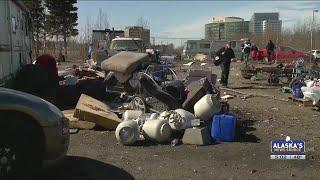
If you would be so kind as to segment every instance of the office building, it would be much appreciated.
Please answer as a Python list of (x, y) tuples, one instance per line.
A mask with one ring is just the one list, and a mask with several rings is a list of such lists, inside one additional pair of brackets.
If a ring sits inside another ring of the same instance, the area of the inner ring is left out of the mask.
[(249, 30), (250, 33), (255, 34), (259, 34), (273, 32), (281, 32), (282, 25), (282, 21), (280, 20), (279, 19), (279, 13), (254, 13), (250, 21)]
[(213, 22), (205, 25), (205, 39), (214, 40), (232, 40), (239, 39), (245, 37), (247, 37), (249, 33), (249, 21), (244, 21), (244, 19), (237, 17), (213, 17)]

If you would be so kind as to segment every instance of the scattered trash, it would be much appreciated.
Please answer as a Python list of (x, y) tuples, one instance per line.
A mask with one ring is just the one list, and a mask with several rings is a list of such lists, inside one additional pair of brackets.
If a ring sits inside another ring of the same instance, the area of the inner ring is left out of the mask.
[(211, 137), (217, 141), (225, 141), (229, 142), (234, 141), (236, 129), (236, 123), (237, 119), (234, 115), (225, 113), (225, 114), (214, 115), (213, 118), (211, 132)]
[(190, 66), (195, 62), (188, 62), (190, 63), (182, 64), (185, 66)]
[(194, 110), (195, 116), (201, 119), (206, 121), (210, 120), (214, 113), (217, 113), (221, 111), (221, 107), (220, 103), (218, 99), (215, 95), (209, 94), (208, 94), (204, 96), (194, 105)]
[(171, 146), (175, 146), (179, 144), (180, 142), (180, 140), (176, 138), (171, 141)]
[(220, 98), (226, 100), (229, 99), (233, 99), (235, 97), (231, 95), (225, 95)]
[(249, 172), (252, 174), (257, 172), (257, 170), (255, 169), (253, 169)]
[(74, 128), (70, 128), (69, 131), (70, 134), (75, 134), (79, 132), (79, 130)]
[(257, 81), (258, 80), (257, 76), (253, 76), (249, 79), (252, 81)]
[(208, 129), (205, 127), (195, 127), (193, 128), (186, 129), (182, 140), (183, 144), (204, 145), (208, 145), (211, 144), (211, 138)]
[(307, 81), (306, 83), (306, 87), (301, 87), (301, 90), (305, 99), (309, 99), (313, 101), (313, 105), (316, 105), (320, 100), (320, 81)]
[(206, 55), (201, 53), (197, 53), (193, 58), (193, 60), (203, 62), (201, 61), (205, 61), (209, 59), (208, 55)]
[(304, 87), (304, 83), (297, 83), (293, 85), (292, 90), (292, 94), (294, 98), (303, 98), (304, 96), (304, 95), (301, 88), (302, 88), (303, 85)]
[(194, 107), (195, 103), (199, 101), (202, 97), (209, 93), (210, 94), (214, 93), (211, 85), (207, 78), (202, 78), (198, 80), (191, 83), (187, 86), (187, 90), (189, 91), (186, 99), (183, 103), (182, 106), (184, 109), (190, 112), (194, 112)]
[(124, 113), (122, 118), (123, 120), (124, 121), (136, 119), (141, 115), (144, 113), (142, 111), (134, 110), (126, 110)]
[(174, 111), (171, 111), (160, 114), (160, 119), (166, 119), (169, 123), (170, 127), (174, 130), (179, 130), (186, 129), (191, 127), (198, 126), (200, 125), (200, 121), (199, 119), (195, 119), (195, 116), (191, 113), (185, 110), (181, 109), (178, 109)]
[(168, 141), (171, 135), (172, 131), (170, 126), (166, 120), (162, 120), (158, 119), (159, 120), (149, 120), (145, 122), (142, 128), (144, 137), (147, 139), (149, 139), (160, 143)]
[(273, 108), (270, 109), (273, 110), (278, 111), (280, 109), (278, 108), (273, 107)]
[(142, 62), (147, 62), (148, 60), (148, 55), (145, 53), (139, 53), (126, 51), (122, 51), (115, 55), (102, 62), (101, 67), (103, 70), (110, 71), (124, 75), (131, 75)]
[(91, 130), (95, 128), (96, 126), (96, 124), (92, 122), (85, 121), (81, 121), (79, 120), (77, 121), (70, 121), (69, 124), (70, 128), (75, 128), (81, 130)]
[(80, 120), (92, 122), (104, 128), (114, 130), (121, 121), (116, 114), (113, 113), (107, 105), (91, 97), (84, 94), (82, 94), (79, 100), (75, 109), (74, 116)]
[(202, 63), (199, 65), (203, 66), (207, 65), (207, 63)]
[(130, 145), (134, 144), (138, 139), (139, 141), (139, 127), (137, 123), (138, 122), (127, 120), (129, 121), (124, 121), (120, 123), (117, 127), (115, 133), (117, 141), (125, 145)]
[(78, 82), (78, 78), (72, 75), (69, 75), (65, 76), (65, 83), (64, 84), (68, 86), (69, 85), (76, 85)]

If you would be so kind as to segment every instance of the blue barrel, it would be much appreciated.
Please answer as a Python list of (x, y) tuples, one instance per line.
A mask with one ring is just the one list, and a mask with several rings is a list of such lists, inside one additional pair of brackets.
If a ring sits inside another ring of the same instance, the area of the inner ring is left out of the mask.
[(217, 141), (227, 142), (231, 142), (234, 141), (236, 132), (236, 123), (237, 119), (234, 115), (227, 113), (223, 113), (225, 114), (218, 114), (213, 116), (213, 118), (211, 130), (211, 137)]
[(304, 96), (302, 90), (301, 92), (301, 87), (305, 84), (301, 83), (296, 83), (296, 84), (292, 86), (292, 94), (294, 98), (303, 98)]

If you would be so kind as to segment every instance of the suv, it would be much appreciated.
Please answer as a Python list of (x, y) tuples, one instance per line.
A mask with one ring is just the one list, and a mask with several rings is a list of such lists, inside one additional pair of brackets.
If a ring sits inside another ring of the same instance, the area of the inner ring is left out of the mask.
[(5, 88), (0, 88), (0, 173), (0, 179), (12, 178), (23, 179), (31, 179), (42, 167), (55, 164), (64, 157), (68, 149), (69, 141), (69, 122), (58, 108), (46, 101), (33, 95)]

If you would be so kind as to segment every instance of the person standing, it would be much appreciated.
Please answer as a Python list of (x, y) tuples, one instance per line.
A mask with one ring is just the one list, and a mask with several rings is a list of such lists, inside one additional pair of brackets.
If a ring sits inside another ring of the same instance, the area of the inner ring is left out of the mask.
[(221, 82), (222, 86), (227, 87), (228, 85), (228, 80), (230, 69), (231, 60), (234, 58), (235, 58), (235, 56), (234, 52), (231, 47), (231, 43), (229, 41), (228, 44), (224, 45), (226, 46), (222, 48), (216, 53), (216, 61), (218, 61), (220, 62), (214, 65), (219, 65), (220, 63), (221, 71), (221, 79), (220, 84)]
[(244, 59), (244, 43), (242, 43), (240, 49), (241, 47), (241, 63)]
[(91, 41), (88, 46), (88, 59), (91, 59), (92, 58), (93, 50), (93, 44)]
[(245, 62), (248, 62), (250, 54), (251, 48), (251, 43), (249, 38), (248, 41), (245, 42), (244, 47), (244, 58)]
[(274, 43), (270, 40), (269, 41), (266, 47), (268, 55), (268, 61), (271, 62), (269, 61), (273, 60), (273, 55), (275, 47)]

